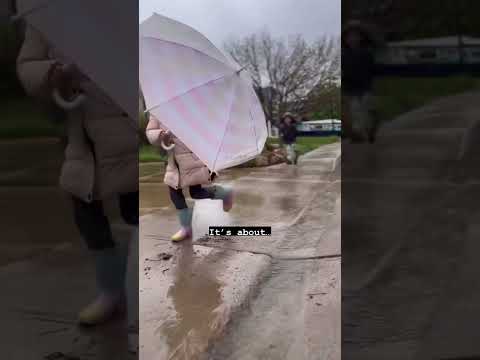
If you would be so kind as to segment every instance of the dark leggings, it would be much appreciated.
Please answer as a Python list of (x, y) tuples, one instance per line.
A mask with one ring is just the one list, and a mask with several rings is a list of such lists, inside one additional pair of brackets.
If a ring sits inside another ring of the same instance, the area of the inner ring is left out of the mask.
[[(96, 200), (90, 203), (84, 201), (73, 196), (73, 206), (75, 222), (81, 235), (86, 242), (89, 249), (94, 250), (101, 250), (115, 247), (115, 242), (112, 235), (109, 221), (104, 212), (102, 201)], [(121, 216), (126, 223), (133, 226), (138, 226), (139, 222), (139, 212), (138, 207), (139, 193), (137, 192), (118, 195), (118, 199)]]
[[(195, 185), (189, 187), (190, 196), (194, 199), (213, 199), (215, 192), (214, 187), (205, 188), (200, 185)], [(188, 208), (185, 199), (182, 189), (175, 189), (169, 186), (170, 197), (175, 206), (177, 210)]]

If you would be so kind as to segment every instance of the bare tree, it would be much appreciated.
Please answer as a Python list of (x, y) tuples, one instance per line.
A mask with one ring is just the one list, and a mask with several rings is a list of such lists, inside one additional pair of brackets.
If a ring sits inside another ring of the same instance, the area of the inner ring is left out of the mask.
[(314, 89), (309, 95), (303, 106), (302, 112), (305, 113), (307, 118), (312, 117), (316, 117), (316, 119), (329, 118), (335, 118), (339, 119), (341, 108), (341, 93), (340, 84), (337, 82), (325, 82)]
[(273, 121), (281, 114), (287, 111), (301, 112), (309, 93), (319, 84), (328, 79), (338, 78), (340, 73), (340, 42), (338, 38), (324, 37), (311, 44), (307, 43), (301, 36), (294, 37), (290, 41), (274, 38), (267, 32), (252, 35), (243, 39), (230, 41), (225, 44), (225, 49), (238, 63), (247, 68), (251, 75), (255, 87), (263, 106), (268, 120)]

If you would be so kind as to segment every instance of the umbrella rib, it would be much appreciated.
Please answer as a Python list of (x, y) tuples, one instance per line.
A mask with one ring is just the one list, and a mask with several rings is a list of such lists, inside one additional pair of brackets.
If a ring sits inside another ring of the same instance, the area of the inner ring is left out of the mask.
[(251, 108), (249, 108), (249, 113), (252, 125), (255, 138), (255, 143), (257, 150), (257, 152), (259, 152), (258, 143), (257, 135), (255, 127), (255, 123), (254, 119), (252, 115)]
[(233, 74), (229, 74), (223, 75), (219, 77), (208, 81), (192, 88), (161, 103), (153, 106), (145, 110), (144, 113), (150, 112), (152, 110), (172, 101), (181, 97), (201, 87), (206, 86), (210, 84), (219, 80), (221, 80), (229, 76), (232, 76), (236, 74), (234, 72)]
[(37, 11), (42, 10), (47, 7), (51, 5), (51, 1), (45, 0), (45, 1), (32, 7), (17, 13), (12, 18), (13, 21), (15, 21), (26, 18), (28, 16), (29, 16)]
[(237, 91), (237, 86), (233, 85), (234, 87), (232, 93), (232, 97), (228, 113), (228, 120), (226, 125), (224, 129), (223, 135), (221, 139), (222, 139), (217, 150), (217, 154), (213, 165), (213, 169), (211, 170), (215, 171), (216, 165), (220, 151), (223, 145), (225, 137), (225, 135), (229, 127), (231, 119), (231, 114), (235, 97), (235, 95)]
[(225, 58), (225, 62), (222, 61), (200, 50), (190, 46), (176, 42), (176, 41), (167, 40), (150, 36), (142, 36), (143, 39), (147, 39), (154, 40), (162, 42), (167, 43), (181, 47), (192, 50), (199, 53), (200, 54), (214, 60), (219, 63), (225, 66), (229, 67), (231, 64), (228, 63), (228, 59)]

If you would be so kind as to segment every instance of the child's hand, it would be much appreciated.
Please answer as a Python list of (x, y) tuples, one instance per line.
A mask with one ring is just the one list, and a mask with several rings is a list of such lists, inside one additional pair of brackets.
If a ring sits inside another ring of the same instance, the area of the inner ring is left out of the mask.
[(79, 70), (73, 65), (68, 65), (62, 64), (57, 62), (52, 65), (50, 69), (48, 74), (48, 78), (49, 86), (53, 89), (58, 89), (64, 98), (68, 98), (72, 95), (74, 88), (78, 87), (78, 80), (80, 76)]
[(160, 138), (163, 140), (164, 144), (168, 146), (172, 144), (173, 142), (172, 136), (170, 131), (168, 130), (163, 130), (163, 128), (160, 132)]

